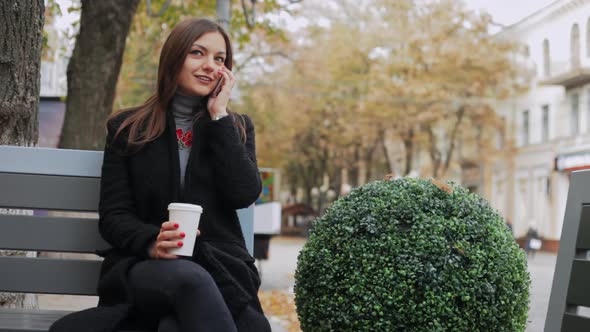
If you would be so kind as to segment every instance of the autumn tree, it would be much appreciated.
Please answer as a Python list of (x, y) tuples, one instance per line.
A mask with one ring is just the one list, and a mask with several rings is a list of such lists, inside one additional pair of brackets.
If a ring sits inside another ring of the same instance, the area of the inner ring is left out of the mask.
[[(113, 109), (137, 104), (152, 92), (157, 64), (159, 47), (172, 28), (183, 18), (198, 16), (215, 17), (216, 4), (225, 0), (210, 0), (202, 1), (190, 0), (180, 1), (166, 0), (98, 1), (82, 0), (80, 27), (80, 32), (76, 38), (76, 45), (68, 69), (68, 96), (64, 126), (60, 146), (64, 148), (101, 149), (105, 137), (104, 121)], [(252, 20), (253, 8), (245, 5), (246, 1), (231, 3), (231, 23), (230, 35), (239, 42), (247, 42), (251, 32), (257, 29), (265, 29), (271, 31), (280, 31), (263, 14), (273, 12), (287, 10), (290, 3), (295, 1), (289, 0), (286, 5), (273, 0), (257, 4), (255, 8), (259, 14), (256, 21)], [(126, 42), (135, 46), (125, 57), (124, 73), (119, 94), (125, 96), (117, 101), (114, 105), (120, 71), (126, 46)], [(245, 12), (250, 14), (246, 19)]]
[(68, 87), (65, 118), (59, 145), (63, 148), (77, 148), (98, 150), (102, 148), (105, 132), (103, 123), (105, 118), (111, 111), (127, 36), (134, 15), (140, 0), (121, 1), (113, 0), (94, 1), (90, 0), (81, 0), (81, 7), (80, 31), (76, 39), (74, 50), (67, 69)]
[(266, 127), (280, 128), (281, 135), (263, 131), (258, 137), (260, 155), (280, 163), (290, 179), (307, 192), (310, 186), (319, 187), (327, 173), (334, 181), (330, 184), (338, 190), (338, 173), (349, 174), (348, 183), (360, 184), (388, 173), (403, 176), (418, 168), (415, 162), (419, 155), (426, 155), (430, 162), (428, 170), (434, 177), (444, 177), (458, 158), (458, 145), (481, 144), (503, 126), (493, 109), (496, 101), (521, 91), (525, 84), (521, 73), (511, 60), (516, 46), (498, 39), (489, 33), (490, 17), (465, 10), (461, 2), (449, 1), (371, 0), (360, 5), (357, 1), (344, 0), (337, 3), (310, 3), (315, 21), (329, 21), (297, 32), (298, 44), (292, 47), (291, 61), (255, 84), (249, 95), (256, 114)]
[[(527, 87), (522, 78), (527, 73), (520, 71), (512, 59), (517, 46), (490, 34), (491, 16), (466, 10), (462, 2), (446, 0), (420, 3), (420, 7), (412, 6), (416, 2), (411, 2), (400, 12), (400, 5), (395, 6), (388, 2), (382, 2), (383, 23), (391, 12), (398, 13), (395, 28), (401, 35), (393, 40), (384, 39), (382, 43), (391, 53), (383, 59), (388, 68), (380, 82), (391, 85), (391, 91), (398, 91), (398, 98), (409, 112), (398, 112), (397, 122), (408, 124), (405, 129), (397, 131), (405, 146), (422, 137), (431, 161), (431, 176), (444, 178), (455, 157), (458, 143), (462, 138), (474, 136), (468, 132), (473, 130), (500, 129), (501, 123), (494, 111), (496, 101), (521, 92)], [(411, 155), (406, 155), (406, 163), (411, 164)], [(412, 167), (405, 167), (406, 172)]]
[[(249, 107), (257, 124), (259, 157), (261, 161), (271, 161), (274, 166), (284, 166), (291, 185), (303, 187), (308, 204), (311, 199), (309, 195), (311, 189), (321, 187), (325, 177), (329, 179), (331, 188), (340, 188), (342, 169), (358, 170), (359, 164), (351, 160), (370, 159), (374, 148), (366, 138), (371, 137), (371, 133), (357, 131), (357, 121), (362, 118), (359, 113), (367, 87), (365, 78), (369, 70), (369, 60), (366, 52), (348, 46), (358, 41), (359, 33), (352, 32), (343, 24), (324, 29), (319, 29), (310, 32), (310, 39), (315, 40), (308, 45), (290, 49), (289, 53), (295, 60), (288, 63), (275, 73), (267, 75), (245, 91), (243, 98), (250, 101)], [(281, 128), (279, 136), (271, 134), (272, 128)]]
[[(0, 145), (11, 145), (34, 146), (38, 139), (38, 115), (40, 83), (40, 67), (43, 38), (44, 13), (45, 9), (43, 0), (1, 0), (0, 6)], [(25, 294), (0, 293), (0, 306), (17, 307), (23, 307), (25, 300)], [(23, 252), (11, 251), (0, 251), (0, 255), (23, 255)]]

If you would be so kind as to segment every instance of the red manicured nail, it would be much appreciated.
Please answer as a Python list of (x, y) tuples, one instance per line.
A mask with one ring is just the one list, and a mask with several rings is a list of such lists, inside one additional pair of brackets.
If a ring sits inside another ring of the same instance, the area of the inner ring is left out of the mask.
[(183, 239), (185, 236), (186, 236), (184, 232), (181, 232), (180, 235)]
[(174, 226), (176, 228), (180, 227), (179, 226), (179, 224), (175, 223)]
[(183, 243), (184, 242), (180, 241), (177, 243), (178, 247), (182, 247), (183, 245)]

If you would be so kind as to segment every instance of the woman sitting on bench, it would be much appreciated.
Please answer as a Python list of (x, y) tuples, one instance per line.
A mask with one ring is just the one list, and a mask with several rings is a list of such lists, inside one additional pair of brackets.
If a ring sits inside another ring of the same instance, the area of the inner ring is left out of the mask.
[[(65, 316), (53, 325), (51, 331), (116, 331), (128, 328), (142, 328), (160, 332), (229, 331), (270, 331), (270, 326), (263, 313), (257, 296), (260, 280), (252, 258), (246, 249), (236, 210), (250, 206), (259, 196), (261, 188), (255, 153), (254, 128), (249, 118), (229, 111), (227, 107), (235, 80), (232, 71), (232, 48), (227, 33), (217, 23), (204, 19), (189, 19), (178, 24), (167, 39), (161, 51), (156, 92), (143, 105), (115, 113), (107, 122), (108, 133), (103, 162), (99, 211), (100, 234), (113, 247), (100, 255), (104, 256), (98, 288), (99, 306)], [(173, 220), (169, 222), (167, 207), (172, 202), (197, 204), (203, 208), (197, 241), (192, 257), (177, 257), (167, 250), (182, 246), (184, 235)], [(221, 79), (220, 92), (213, 91)]]

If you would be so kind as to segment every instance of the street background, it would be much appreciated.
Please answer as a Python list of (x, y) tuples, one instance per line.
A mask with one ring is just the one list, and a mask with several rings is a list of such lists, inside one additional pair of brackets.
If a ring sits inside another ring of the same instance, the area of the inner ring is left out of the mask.
[[(249, 115), (256, 127), (257, 158), (265, 187), (258, 208), (278, 206), (267, 211), (271, 217), (255, 221), (255, 228), (268, 221), (267, 229), (254, 229), (257, 235), (282, 234), (271, 239), (268, 260), (257, 262), (262, 275), (261, 300), (275, 331), (298, 331), (292, 291), (295, 266), (311, 221), (322, 215), (332, 202), (369, 182), (386, 178), (413, 177), (452, 181), (487, 199), (509, 225), (521, 245), (529, 233), (539, 235), (544, 253), (528, 260), (532, 283), (528, 331), (542, 331), (546, 312), (572, 171), (590, 168), (590, 0), (465, 0), (321, 0), (234, 1), (106, 0), (18, 0), (1, 2), (0, 9), (0, 28), (8, 46), (0, 50), (0, 58), (10, 58), (0, 79), (0, 144), (102, 151), (105, 141), (105, 118), (117, 110), (141, 104), (154, 93), (159, 51), (172, 28), (186, 17), (215, 17), (226, 27), (234, 42), (236, 86), (232, 92), (231, 110)], [(76, 310), (94, 306), (97, 298), (40, 295), (41, 308)], [(16, 8), (25, 19), (14, 21)], [(35, 42), (21, 47), (20, 39)]]

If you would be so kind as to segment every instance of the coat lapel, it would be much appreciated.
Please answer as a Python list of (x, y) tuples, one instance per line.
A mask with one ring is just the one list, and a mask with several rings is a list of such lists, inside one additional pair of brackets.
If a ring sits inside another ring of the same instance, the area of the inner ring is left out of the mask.
[(166, 112), (166, 130), (164, 134), (167, 141), (168, 151), (168, 159), (170, 163), (170, 190), (172, 202), (180, 202), (182, 198), (181, 199), (180, 180), (180, 170), (178, 148), (178, 144), (176, 134), (176, 127), (174, 119), (172, 112)]
[(195, 159), (199, 152), (200, 148), (201, 138), (199, 137), (200, 131), (198, 128), (201, 121), (197, 120), (194, 121), (192, 126), (193, 140), (186, 167), (184, 187), (182, 191), (182, 196), (185, 200), (190, 196), (189, 192), (191, 188), (192, 176), (191, 172), (193, 168), (193, 164)]

